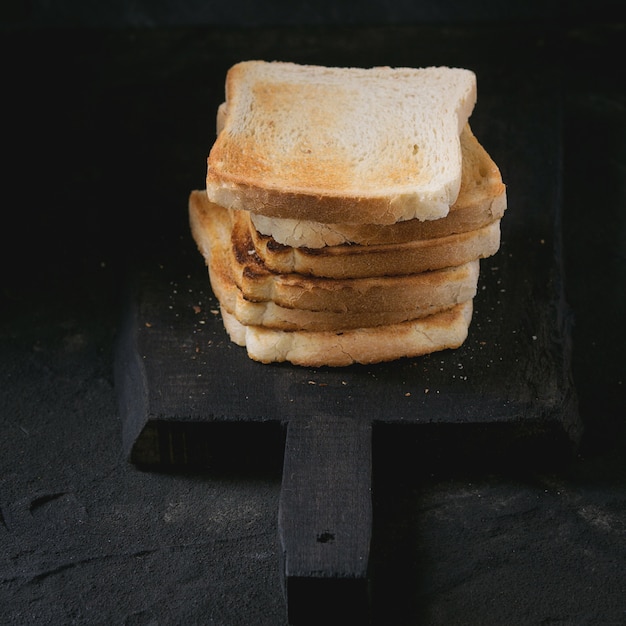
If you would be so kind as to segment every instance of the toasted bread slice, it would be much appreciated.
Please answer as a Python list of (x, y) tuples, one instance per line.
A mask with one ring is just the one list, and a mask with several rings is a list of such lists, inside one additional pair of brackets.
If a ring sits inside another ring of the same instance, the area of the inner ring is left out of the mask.
[[(225, 293), (229, 283), (234, 283), (246, 300), (259, 303), (269, 302), (285, 308), (341, 314), (363, 314), (362, 320), (367, 320), (366, 314), (373, 315), (392, 312), (407, 319), (419, 317), (433, 310), (452, 306), (473, 298), (476, 292), (480, 263), (476, 260), (459, 266), (411, 275), (339, 280), (306, 276), (294, 273), (282, 274), (269, 270), (257, 255), (248, 228), (231, 220), (231, 212), (209, 201), (203, 191), (193, 191), (189, 200), (189, 215), (192, 234), (210, 269), (216, 294)], [(234, 306), (231, 302), (229, 310), (235, 312)]]
[(244, 211), (234, 211), (235, 227), (243, 229), (248, 226), (255, 251), (267, 268), (277, 273), (294, 273), (334, 279), (350, 279), (415, 274), (462, 265), (474, 260), (491, 256), (498, 251), (500, 244), (500, 220), (495, 220), (479, 229), (438, 238), (412, 241), (400, 244), (358, 245), (344, 244), (315, 249), (290, 247), (278, 244), (270, 237), (260, 234), (251, 223), (250, 214)]
[(471, 131), (467, 123), (461, 134), (462, 164), (462, 175), (459, 195), (446, 218), (424, 221), (417, 219), (401, 221), (391, 225), (365, 224), (327, 224), (311, 221), (275, 218), (253, 213), (251, 219), (258, 232), (272, 237), (277, 243), (294, 247), (318, 248), (349, 243), (368, 245), (403, 243), (416, 240), (437, 238), (478, 229), (502, 217), (506, 209), (506, 190), (498, 167)]
[(458, 348), (467, 337), (473, 309), (473, 301), (469, 300), (450, 309), (421, 319), (395, 324), (337, 332), (282, 331), (258, 326), (247, 326), (242, 324), (231, 314), (222, 307), (222, 314), (224, 325), (232, 341), (241, 346), (245, 346), (249, 357), (262, 363), (282, 362), (286, 361), (296, 365), (314, 367), (332, 366), (337, 367), (355, 364), (373, 364), (408, 357), (415, 357), (441, 350)]
[(470, 70), (444, 67), (413, 68), (333, 68), (277, 62), (249, 61), (232, 66), (226, 77), (226, 103), (222, 110), (223, 126), (210, 152), (207, 163), (207, 192), (210, 200), (225, 207), (252, 211), (266, 216), (331, 223), (389, 224), (413, 218), (424, 220), (444, 217), (458, 197), (461, 181), (461, 149), (459, 136), (470, 116), (476, 101), (476, 77)]

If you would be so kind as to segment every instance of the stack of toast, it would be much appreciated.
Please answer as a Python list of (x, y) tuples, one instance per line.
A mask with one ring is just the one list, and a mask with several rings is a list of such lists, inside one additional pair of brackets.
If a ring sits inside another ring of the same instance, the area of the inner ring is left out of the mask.
[(506, 209), (506, 190), (498, 168), (470, 130), (469, 119), (476, 101), (476, 77), (471, 71), (457, 68), (330, 68), (278, 62), (249, 61), (232, 66), (226, 77), (226, 99), (217, 112), (217, 138), (209, 154), (205, 190), (191, 192), (189, 204), (190, 225), (194, 239), (208, 266), (210, 281), (231, 341), (245, 347), (251, 359), (267, 363), (284, 361), (312, 367), (378, 363), (461, 346), (467, 337), (479, 275), (479, 260), (497, 253), (500, 245), (500, 221)]

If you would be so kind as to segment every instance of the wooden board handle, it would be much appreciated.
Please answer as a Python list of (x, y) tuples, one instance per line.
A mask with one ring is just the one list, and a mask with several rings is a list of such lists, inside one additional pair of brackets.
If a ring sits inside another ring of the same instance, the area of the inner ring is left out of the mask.
[(307, 419), (294, 419), (288, 423), (279, 509), (278, 526), (283, 558), (282, 570), (289, 624), (344, 622), (347, 615), (352, 620), (360, 616), (360, 624), (368, 613), (368, 565), (372, 523), (371, 473), (372, 469), (372, 424), (367, 420), (316, 417)]

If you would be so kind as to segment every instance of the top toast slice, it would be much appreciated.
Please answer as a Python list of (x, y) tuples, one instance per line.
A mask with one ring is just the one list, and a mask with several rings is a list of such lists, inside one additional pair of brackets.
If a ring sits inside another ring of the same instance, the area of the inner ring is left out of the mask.
[(458, 195), (461, 181), (461, 149), (459, 136), (476, 103), (476, 77), (470, 70), (444, 67), (415, 68), (334, 68), (278, 62), (248, 61), (232, 66), (227, 75), (223, 126), (210, 152), (207, 164), (207, 191), (210, 201), (228, 208), (245, 209), (271, 217), (302, 219), (328, 223), (390, 224), (407, 219), (437, 219), (445, 216)]

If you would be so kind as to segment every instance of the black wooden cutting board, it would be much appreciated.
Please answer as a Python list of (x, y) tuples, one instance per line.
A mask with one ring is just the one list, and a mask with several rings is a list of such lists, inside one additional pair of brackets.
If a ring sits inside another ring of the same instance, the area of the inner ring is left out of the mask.
[[(142, 466), (209, 465), (232, 458), (244, 463), (249, 456), (284, 455), (280, 505), (278, 513), (282, 562), (288, 611), (291, 623), (307, 622), (335, 601), (347, 611), (366, 610), (372, 515), (371, 491), (372, 439), (380, 425), (392, 425), (418, 437), (420, 427), (454, 429), (457, 437), (478, 437), (486, 445), (500, 445), (504, 454), (526, 448), (531, 455), (535, 443), (555, 450), (575, 444), (580, 433), (575, 396), (570, 378), (569, 320), (561, 285), (559, 223), (560, 201), (560, 119), (558, 93), (536, 93), (525, 99), (510, 93), (480, 98), (474, 132), (499, 164), (508, 188), (508, 209), (502, 224), (502, 246), (497, 255), (482, 262), (474, 315), (467, 342), (459, 349), (386, 364), (340, 368), (304, 368), (285, 364), (265, 365), (250, 361), (244, 350), (230, 342), (223, 328), (204, 264), (189, 234), (178, 239), (162, 258), (144, 265), (134, 278), (117, 356), (116, 373), (125, 451), (131, 461)], [(187, 211), (185, 197), (172, 211)]]

